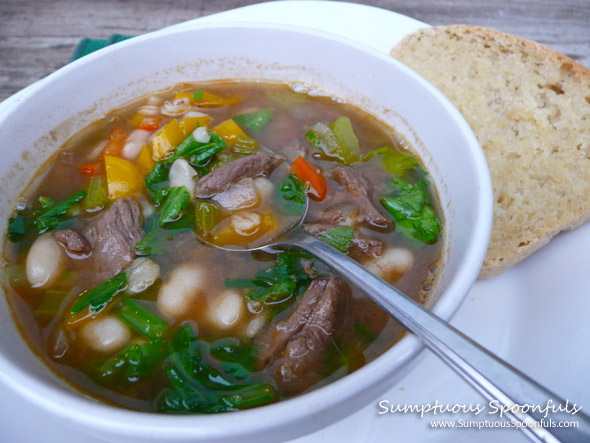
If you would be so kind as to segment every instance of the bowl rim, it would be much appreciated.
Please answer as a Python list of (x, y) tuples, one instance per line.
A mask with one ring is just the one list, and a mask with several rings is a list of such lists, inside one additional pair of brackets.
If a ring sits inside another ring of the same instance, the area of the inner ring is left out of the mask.
[[(407, 335), (375, 360), (347, 376), (300, 396), (261, 407), (232, 413), (231, 417), (236, 425), (227, 429), (227, 414), (199, 415), (171, 415), (130, 410), (99, 402), (81, 392), (74, 393), (24, 372), (4, 356), (0, 348), (0, 379), (25, 398), (68, 421), (79, 423), (91, 428), (108, 428), (123, 435), (165, 435), (168, 439), (206, 435), (210, 438), (222, 437), (229, 438), (257, 433), (261, 425), (256, 421), (266, 414), (281, 418), (281, 422), (263, 425), (267, 430), (295, 423), (335, 405), (341, 404), (363, 390), (382, 382), (387, 375), (393, 372), (389, 367), (402, 368), (425, 348), (415, 336)], [(491, 232), (492, 218), (492, 185), (485, 157), (472, 130), (455, 106), (437, 89), (417, 73), (393, 58), (366, 45), (338, 35), (305, 27), (270, 23), (233, 22), (194, 23), (189, 26), (165, 28), (118, 43), (74, 61), (28, 87), (0, 113), (0, 125), (10, 114), (39, 90), (57, 82), (81, 66), (93, 63), (123, 48), (166, 36), (223, 28), (254, 30), (266, 29), (301, 33), (353, 47), (391, 64), (414, 79), (441, 103), (460, 129), (470, 147), (480, 187), (475, 231), (457, 272), (431, 311), (448, 321), (462, 304), (469, 290), (475, 281), (484, 258)], [(355, 390), (344, 389), (347, 385), (356, 386)], [(456, 294), (454, 298), (445, 297), (446, 293)]]

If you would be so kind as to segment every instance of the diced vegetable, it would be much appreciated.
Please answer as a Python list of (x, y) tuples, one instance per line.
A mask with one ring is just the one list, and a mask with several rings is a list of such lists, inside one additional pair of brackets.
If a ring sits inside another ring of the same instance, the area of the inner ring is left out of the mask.
[(250, 155), (254, 153), (258, 148), (258, 143), (256, 140), (249, 137), (238, 137), (232, 149), (232, 152), (239, 155)]
[(108, 197), (111, 201), (141, 193), (145, 191), (144, 182), (144, 175), (136, 164), (127, 160), (109, 155), (105, 157), (105, 165), (108, 193)]
[(204, 165), (216, 154), (224, 150), (227, 146), (226, 142), (218, 135), (211, 132), (211, 137), (208, 143), (202, 143), (195, 140), (191, 132), (174, 151), (171, 157), (166, 160), (167, 165), (173, 162), (177, 159), (184, 157), (190, 157), (190, 163), (194, 165)]
[(108, 203), (108, 191), (105, 176), (96, 176), (91, 178), (88, 184), (87, 196), (82, 201), (82, 205), (85, 211), (94, 212), (104, 208)]
[(152, 157), (152, 154), (150, 150), (147, 145), (143, 145), (137, 158), (136, 163), (145, 174), (150, 174), (156, 164)]
[(267, 125), (274, 115), (274, 111), (269, 108), (261, 110), (261, 111), (236, 115), (233, 119), (237, 124), (254, 134), (258, 133)]
[(128, 297), (123, 297), (120, 302), (120, 306), (117, 313), (122, 320), (134, 329), (148, 338), (154, 340), (164, 337), (168, 329), (168, 323), (167, 323), (139, 305)]
[(134, 116), (130, 119), (130, 123), (136, 128), (139, 126), (142, 121), (144, 117), (142, 114), (137, 113), (133, 115)]
[(183, 187), (173, 187), (167, 189), (167, 194), (160, 208), (158, 216), (158, 224), (161, 226), (168, 223), (174, 222), (180, 218), (182, 211), (185, 211), (188, 207), (190, 200), (189, 192)]
[(323, 157), (327, 159), (336, 161), (348, 165), (360, 160), (361, 152), (358, 140), (354, 134), (350, 120), (342, 115), (328, 126), (322, 123), (317, 123), (307, 131), (307, 139), (309, 143), (319, 149)]
[(292, 163), (291, 170), (295, 176), (299, 178), (302, 182), (308, 185), (307, 189), (307, 193), (315, 199), (321, 201), (327, 196), (327, 182), (325, 177), (321, 171), (307, 162), (301, 155)]
[(440, 222), (429, 200), (425, 180), (421, 179), (415, 184), (408, 183), (394, 176), (393, 183), (392, 195), (381, 196), (380, 201), (396, 222), (396, 229), (409, 238), (414, 238), (426, 244), (432, 244), (436, 242), (442, 229)]
[[(231, 217), (224, 220), (218, 224), (219, 228), (213, 233), (212, 242), (217, 245), (221, 246), (234, 245), (246, 245), (256, 240), (264, 235), (277, 229), (277, 223), (273, 213), (264, 213), (261, 217), (261, 222), (251, 231), (245, 232), (236, 230), (232, 225), (232, 221)], [(243, 216), (244, 213), (238, 213), (235, 215)], [(258, 213), (253, 213), (257, 216), (261, 216)]]
[(416, 160), (410, 154), (401, 152), (389, 147), (384, 147), (367, 153), (362, 160), (367, 162), (377, 155), (382, 155), (383, 166), (390, 173), (398, 175), (403, 175), (409, 171), (419, 167), (420, 166)]
[(204, 127), (208, 125), (211, 119), (209, 116), (204, 115), (199, 117), (186, 117), (180, 122), (179, 127), (185, 138), (189, 134), (193, 132), (198, 126)]
[(248, 138), (247, 134), (238, 126), (234, 120), (228, 119), (219, 124), (213, 128), (213, 131), (222, 138), (224, 139), (229, 147), (233, 147), (237, 141), (239, 137)]
[(232, 105), (237, 103), (242, 99), (238, 96), (226, 97), (222, 97), (203, 90), (199, 90), (193, 94), (194, 103), (203, 108), (217, 107)]
[(340, 251), (340, 252), (347, 253), (352, 243), (352, 239), (354, 235), (355, 227), (334, 227), (323, 232), (318, 236), (321, 240), (329, 244)]
[(150, 131), (154, 131), (158, 129), (160, 126), (162, 119), (161, 117), (153, 116), (146, 116), (141, 119), (141, 121), (137, 127), (139, 129)]
[(126, 131), (120, 128), (115, 128), (110, 132), (108, 143), (105, 147), (102, 152), (102, 156), (108, 156), (106, 155), (114, 156), (118, 156), (120, 155), (124, 145), (124, 143), (128, 135)]
[(87, 307), (95, 314), (100, 312), (127, 284), (127, 279), (124, 271), (118, 274), (114, 277), (89, 290), (82, 293), (70, 310), (70, 314), (77, 314)]
[(209, 122), (209, 117), (190, 117), (182, 120), (180, 123), (176, 120), (172, 120), (168, 123), (155, 134), (150, 142), (149, 148), (151, 149), (153, 159), (157, 161), (164, 160), (169, 156), (171, 151), (185, 139), (189, 134), (193, 132), (198, 125), (205, 125)]
[(204, 235), (212, 231), (216, 226), (218, 222), (219, 218), (218, 209), (214, 202), (198, 201), (200, 202), (195, 203), (195, 229), (199, 234)]
[(36, 227), (38, 232), (41, 233), (54, 229), (57, 225), (67, 217), (67, 212), (71, 209), (73, 205), (81, 201), (87, 194), (85, 191), (78, 191), (62, 202), (55, 205), (49, 206), (49, 201), (42, 202), (43, 209), (50, 207), (38, 216), (35, 221)]
[(81, 174), (87, 177), (91, 177), (95, 175), (97, 171), (97, 165), (90, 163), (91, 164), (86, 164), (79, 167), (79, 172), (80, 170)]

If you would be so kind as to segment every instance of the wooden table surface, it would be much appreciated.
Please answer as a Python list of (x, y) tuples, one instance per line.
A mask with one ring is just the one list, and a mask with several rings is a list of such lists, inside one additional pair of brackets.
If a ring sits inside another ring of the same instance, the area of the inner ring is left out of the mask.
[[(137, 35), (191, 19), (260, 2), (248, 0), (106, 0), (99, 1), (83, 0), (0, 0), (0, 101), (66, 64), (78, 42), (85, 37), (106, 39), (110, 34)], [(398, 12), (433, 25), (464, 23), (490, 27), (538, 41), (562, 52), (590, 69), (590, 0), (413, 0), (373, 0), (359, 2)]]

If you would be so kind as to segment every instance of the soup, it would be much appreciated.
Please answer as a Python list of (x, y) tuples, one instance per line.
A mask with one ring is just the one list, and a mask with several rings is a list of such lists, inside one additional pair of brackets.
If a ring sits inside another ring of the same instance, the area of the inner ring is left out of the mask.
[(86, 394), (129, 409), (175, 413), (213, 413), (261, 406), (317, 388), (358, 369), (384, 352), (403, 335), (403, 329), (359, 290), (314, 257), (297, 250), (245, 252), (217, 248), (246, 249), (262, 245), (299, 220), (309, 196), (309, 208), (301, 228), (353, 258), (418, 301), (425, 302), (433, 290), (441, 260), (441, 212), (427, 174), (407, 144), (395, 132), (356, 107), (325, 97), (313, 97), (280, 85), (256, 83), (181, 84), (117, 109), (69, 140), (18, 203), (9, 222), (4, 268), (9, 299), (24, 335), (50, 368)]

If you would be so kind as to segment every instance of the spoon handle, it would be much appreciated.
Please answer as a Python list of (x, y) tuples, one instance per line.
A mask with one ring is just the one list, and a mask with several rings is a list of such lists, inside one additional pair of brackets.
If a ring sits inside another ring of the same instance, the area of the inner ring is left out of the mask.
[[(322, 260), (343, 276), (351, 276), (353, 282), (363, 282), (357, 287), (362, 291), (416, 336), (432, 351), (489, 401), (495, 400), (494, 406), (509, 408), (504, 414), (526, 425), (532, 421), (540, 422), (542, 427), (519, 427), (525, 434), (535, 441), (562, 441), (567, 442), (590, 441), (590, 418), (581, 412), (572, 413), (572, 408), (580, 406), (564, 400), (549, 391), (472, 340), (386, 282), (372, 274), (356, 262), (325, 243), (297, 229), (291, 238), (277, 246), (294, 246), (307, 251)], [(577, 427), (557, 427), (551, 425), (550, 420), (554, 423), (562, 421), (577, 422)], [(524, 406), (529, 404), (533, 410), (525, 411), (514, 411), (514, 405)], [(559, 406), (567, 408), (567, 412), (557, 410)]]

